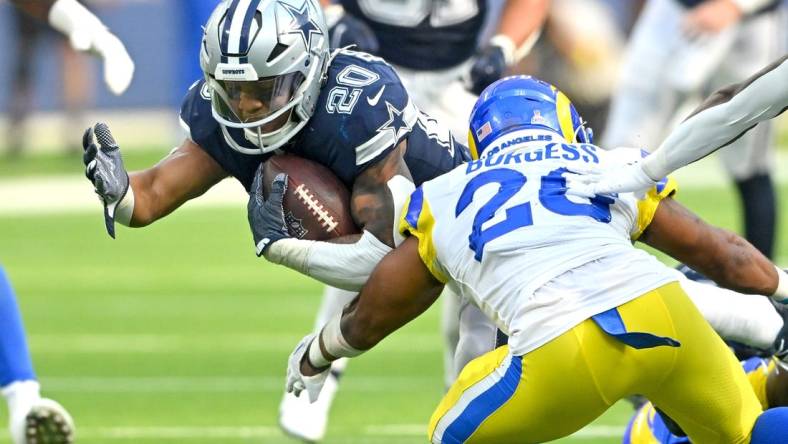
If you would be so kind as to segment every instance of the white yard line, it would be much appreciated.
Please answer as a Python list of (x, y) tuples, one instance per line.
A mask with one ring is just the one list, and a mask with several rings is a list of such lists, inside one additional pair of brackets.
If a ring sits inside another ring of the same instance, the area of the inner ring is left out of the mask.
[[(285, 439), (283, 434), (278, 427), (272, 426), (133, 426), (77, 427), (77, 435), (79, 439), (87, 439), (117, 441), (124, 441), (138, 439), (179, 440), (199, 439), (246, 440), (253, 438), (274, 438), (281, 437)], [(344, 443), (368, 442), (372, 438), (396, 438), (425, 437), (427, 426), (423, 424), (395, 424), (391, 425), (371, 425), (364, 428), (361, 437), (353, 438), (354, 431), (347, 430), (343, 433), (330, 432), (328, 438), (339, 435), (350, 439), (343, 439)], [(599, 438), (617, 438), (623, 435), (623, 427), (599, 425), (591, 425), (577, 432), (566, 439), (574, 441), (580, 441)]]
[[(95, 395), (141, 393), (225, 393), (282, 392), (285, 380), (283, 372), (282, 376), (263, 376), (259, 377), (239, 376), (199, 376), (195, 377), (179, 376), (102, 377), (80, 376), (74, 377), (44, 376), (40, 378), (42, 386), (48, 391), (55, 393), (89, 393)], [(342, 391), (368, 393), (390, 393), (394, 391), (421, 390), (430, 390), (440, 386), (440, 377), (409, 377), (383, 376), (379, 377), (355, 375), (343, 384)]]
[[(69, 176), (51, 176), (29, 177), (0, 180), (0, 217), (7, 216), (38, 214), (52, 214), (90, 212), (101, 213), (101, 207), (97, 197), (90, 183), (85, 178)], [(221, 182), (215, 186), (204, 195), (187, 204), (188, 207), (198, 207), (245, 206), (248, 196), (238, 181), (228, 179)]]
[[(31, 349), (36, 353), (59, 354), (77, 353), (114, 354), (144, 354), (214, 352), (220, 349), (222, 353), (265, 352), (290, 352), (301, 337), (300, 334), (214, 334), (206, 335), (190, 334), (30, 334), (29, 339)], [(442, 351), (442, 345), (435, 334), (404, 333), (384, 344), (387, 352), (418, 353), (432, 353)]]

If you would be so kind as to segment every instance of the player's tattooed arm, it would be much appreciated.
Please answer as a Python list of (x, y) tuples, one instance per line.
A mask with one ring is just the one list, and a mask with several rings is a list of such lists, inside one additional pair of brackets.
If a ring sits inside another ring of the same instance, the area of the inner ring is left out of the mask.
[(228, 175), (226, 171), (212, 158), (194, 142), (187, 139), (167, 156), (151, 168), (129, 174), (130, 182), (135, 198), (133, 213), (130, 226), (139, 227), (148, 225), (169, 214), (187, 201), (201, 195)]
[(384, 158), (368, 168), (356, 179), (351, 197), (351, 212), (355, 223), (363, 229), (362, 235), (347, 236), (326, 242), (290, 238), (277, 240), (264, 247), (262, 252), (269, 261), (286, 266), (332, 286), (357, 292), (367, 280), (374, 267), (394, 246), (394, 219), (398, 208), (388, 182), (399, 174), (408, 180), (412, 180), (403, 158), (404, 142)]
[(412, 178), (403, 157), (406, 146), (406, 141), (402, 141), (399, 146), (382, 160), (366, 169), (363, 173), (356, 178), (351, 197), (351, 213), (356, 224), (372, 234), (378, 239), (390, 247), (394, 247), (393, 230), (397, 208), (395, 208), (393, 196), (388, 184), (393, 177), (400, 175), (413, 182)]
[(720, 286), (744, 293), (773, 295), (778, 287), (778, 276), (775, 267), (769, 260), (747, 241), (734, 233), (708, 224), (673, 199), (667, 198), (662, 201), (657, 209), (652, 221), (639, 240), (687, 264), (694, 269), (710, 278)]

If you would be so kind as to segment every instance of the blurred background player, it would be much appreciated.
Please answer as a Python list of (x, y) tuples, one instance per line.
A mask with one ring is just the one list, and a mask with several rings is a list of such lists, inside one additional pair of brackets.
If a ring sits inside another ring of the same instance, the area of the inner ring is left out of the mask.
[[(13, 291), (4, 271), (0, 267), (0, 317), (3, 327), (0, 336), (0, 384), (9, 406), (9, 427), (14, 444), (53, 443), (71, 443), (74, 438), (74, 427), (70, 415), (57, 402), (41, 397), (27, 346), (20, 314)], [(13, 4), (26, 13), (40, 20), (47, 20), (52, 27), (66, 35), (75, 49), (95, 52), (105, 61), (104, 72), (107, 85), (113, 93), (120, 94), (129, 86), (133, 75), (134, 65), (120, 40), (107, 30), (99, 19), (75, 0), (12, 0)]]
[(526, 73), (548, 79), (573, 99), (574, 105), (596, 132), (604, 127), (610, 98), (615, 92), (622, 51), (625, 44), (627, 28), (634, 12), (636, 1), (586, 0), (552, 0), (542, 34), (529, 54), (516, 68), (516, 72)]
[(466, 138), (468, 116), (478, 94), (487, 86), (501, 77), (527, 54), (538, 37), (550, 4), (550, 0), (509, 0), (499, 3), (486, 0), (429, 0), (406, 6), (395, 2), (380, 0), (320, 0), (326, 7), (326, 17), (330, 30), (332, 48), (355, 44), (362, 50), (375, 53), (394, 66), (416, 104), (429, 115), (449, 126), (457, 138)]
[[(450, 129), (458, 140), (466, 140), (468, 117), (479, 92), (502, 76), (526, 55), (538, 37), (550, 4), (549, 0), (509, 0), (503, 3), (484, 0), (429, 0), (410, 5), (378, 0), (321, 0), (329, 29), (329, 43), (333, 49), (355, 44), (358, 49), (378, 55), (393, 66), (414, 103), (428, 115)], [(329, 388), (317, 403), (311, 404), (290, 394), (285, 394), (280, 409), (280, 425), (290, 434), (313, 440), (322, 439), (334, 391)], [(458, 313), (462, 306), (455, 296), (443, 297), (442, 332), (445, 340), (444, 357), (444, 376), (447, 386), (454, 380), (454, 355), (458, 340)], [(316, 318), (316, 327), (322, 325), (357, 294), (327, 286)], [(346, 359), (332, 365), (333, 378), (339, 377), (346, 364)]]
[(11, 13), (17, 29), (16, 58), (13, 69), (8, 126), (6, 130), (6, 142), (9, 157), (16, 157), (22, 153), (29, 138), (25, 126), (28, 117), (33, 106), (33, 85), (36, 75), (30, 54), (35, 54), (35, 46), (48, 38), (48, 31), (42, 22), (48, 20), (50, 25), (68, 37), (68, 43), (62, 47), (62, 96), (66, 117), (62, 137), (68, 152), (80, 152), (80, 140), (74, 137), (73, 127), (81, 127), (85, 108), (91, 100), (91, 74), (81, 54), (76, 54), (73, 50), (95, 53), (105, 61), (104, 78), (108, 88), (116, 95), (120, 95), (129, 87), (134, 71), (133, 62), (120, 40), (107, 30), (98, 18), (74, 0), (59, 1), (49, 0), (12, 0), (18, 8)]
[(6, 130), (7, 155), (14, 159), (24, 152), (29, 139), (29, 129), (25, 126), (33, 108), (34, 83), (37, 71), (35, 62), (31, 60), (30, 54), (35, 54), (37, 45), (53, 43), (57, 45), (63, 63), (62, 76), (62, 98), (66, 121), (60, 133), (67, 152), (73, 154), (81, 151), (80, 141), (75, 136), (73, 128), (83, 126), (85, 107), (91, 102), (92, 96), (90, 87), (93, 83), (92, 74), (86, 65), (84, 55), (75, 52), (68, 42), (56, 37), (58, 42), (49, 42), (53, 37), (52, 32), (43, 22), (14, 7), (12, 13), (16, 28), (16, 59), (13, 65), (13, 74), (9, 90), (10, 96), (9, 119)]
[(788, 99), (788, 55), (784, 55), (746, 80), (726, 86), (712, 94), (683, 122), (673, 130), (658, 148), (636, 163), (608, 171), (598, 176), (584, 175), (572, 177), (568, 184), (571, 192), (586, 196), (622, 192), (641, 192), (655, 185), (659, 179), (726, 146), (763, 121), (775, 118), (786, 110)]
[[(745, 78), (777, 57), (784, 49), (784, 9), (777, 0), (648, 0), (634, 28), (624, 59), (618, 92), (613, 98), (608, 123), (604, 132), (602, 145), (608, 147), (635, 146), (653, 149), (661, 142), (680, 108), (688, 98)], [(776, 218), (775, 192), (771, 172), (774, 163), (770, 124), (766, 123), (753, 129), (721, 152), (724, 165), (736, 184), (744, 211), (744, 228), (747, 239), (769, 257), (773, 254)]]

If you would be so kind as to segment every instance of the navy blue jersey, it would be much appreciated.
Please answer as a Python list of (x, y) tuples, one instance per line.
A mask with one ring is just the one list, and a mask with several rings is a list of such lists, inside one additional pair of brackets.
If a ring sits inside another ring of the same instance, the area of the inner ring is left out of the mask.
[(374, 32), (380, 44), (380, 55), (388, 61), (396, 65), (417, 70), (430, 70), (443, 69), (457, 65), (470, 58), (476, 50), (478, 39), (483, 27), (487, 10), (486, 0), (417, 0), (395, 2), (388, 0), (341, 0), (344, 10), (367, 23)]
[[(467, 148), (452, 138), (448, 130), (419, 110), (412, 102), (392, 67), (380, 59), (367, 54), (350, 51), (337, 51), (332, 58), (327, 74), (327, 80), (321, 91), (314, 114), (301, 131), (282, 149), (287, 152), (315, 161), (329, 168), (350, 188), (359, 174), (391, 152), (402, 140), (407, 139), (406, 163), (417, 186), (452, 169), (470, 158)], [(249, 189), (256, 169), (269, 155), (245, 155), (231, 148), (230, 142), (245, 148), (255, 148), (245, 137), (243, 131), (221, 126), (212, 117), (210, 99), (204, 81), (199, 81), (190, 89), (182, 105), (181, 118), (193, 141), (208, 153), (231, 175)]]

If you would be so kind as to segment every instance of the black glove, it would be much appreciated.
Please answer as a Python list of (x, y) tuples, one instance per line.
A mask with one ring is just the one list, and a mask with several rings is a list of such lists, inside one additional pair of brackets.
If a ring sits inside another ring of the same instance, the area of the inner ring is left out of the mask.
[(85, 131), (83, 138), (83, 159), (86, 177), (91, 181), (104, 206), (105, 224), (108, 234), (115, 239), (114, 221), (115, 207), (124, 198), (129, 188), (129, 178), (124, 166), (120, 150), (107, 125), (100, 122)]
[(329, 48), (341, 48), (355, 44), (355, 50), (372, 54), (378, 53), (379, 49), (379, 43), (377, 38), (373, 31), (365, 22), (349, 14), (343, 12), (335, 23), (329, 29)]
[(476, 52), (469, 76), (468, 89), (476, 95), (480, 95), (485, 88), (502, 77), (507, 69), (506, 58), (503, 50), (500, 46), (494, 45), (489, 45)]
[(286, 226), (283, 205), (283, 200), (287, 187), (287, 175), (283, 173), (278, 174), (273, 181), (267, 201), (263, 198), (262, 171), (263, 165), (261, 164), (256, 173), (252, 184), (248, 206), (248, 220), (256, 247), (256, 253), (258, 257), (264, 254), (268, 247), (275, 242), (282, 239), (291, 237)]

